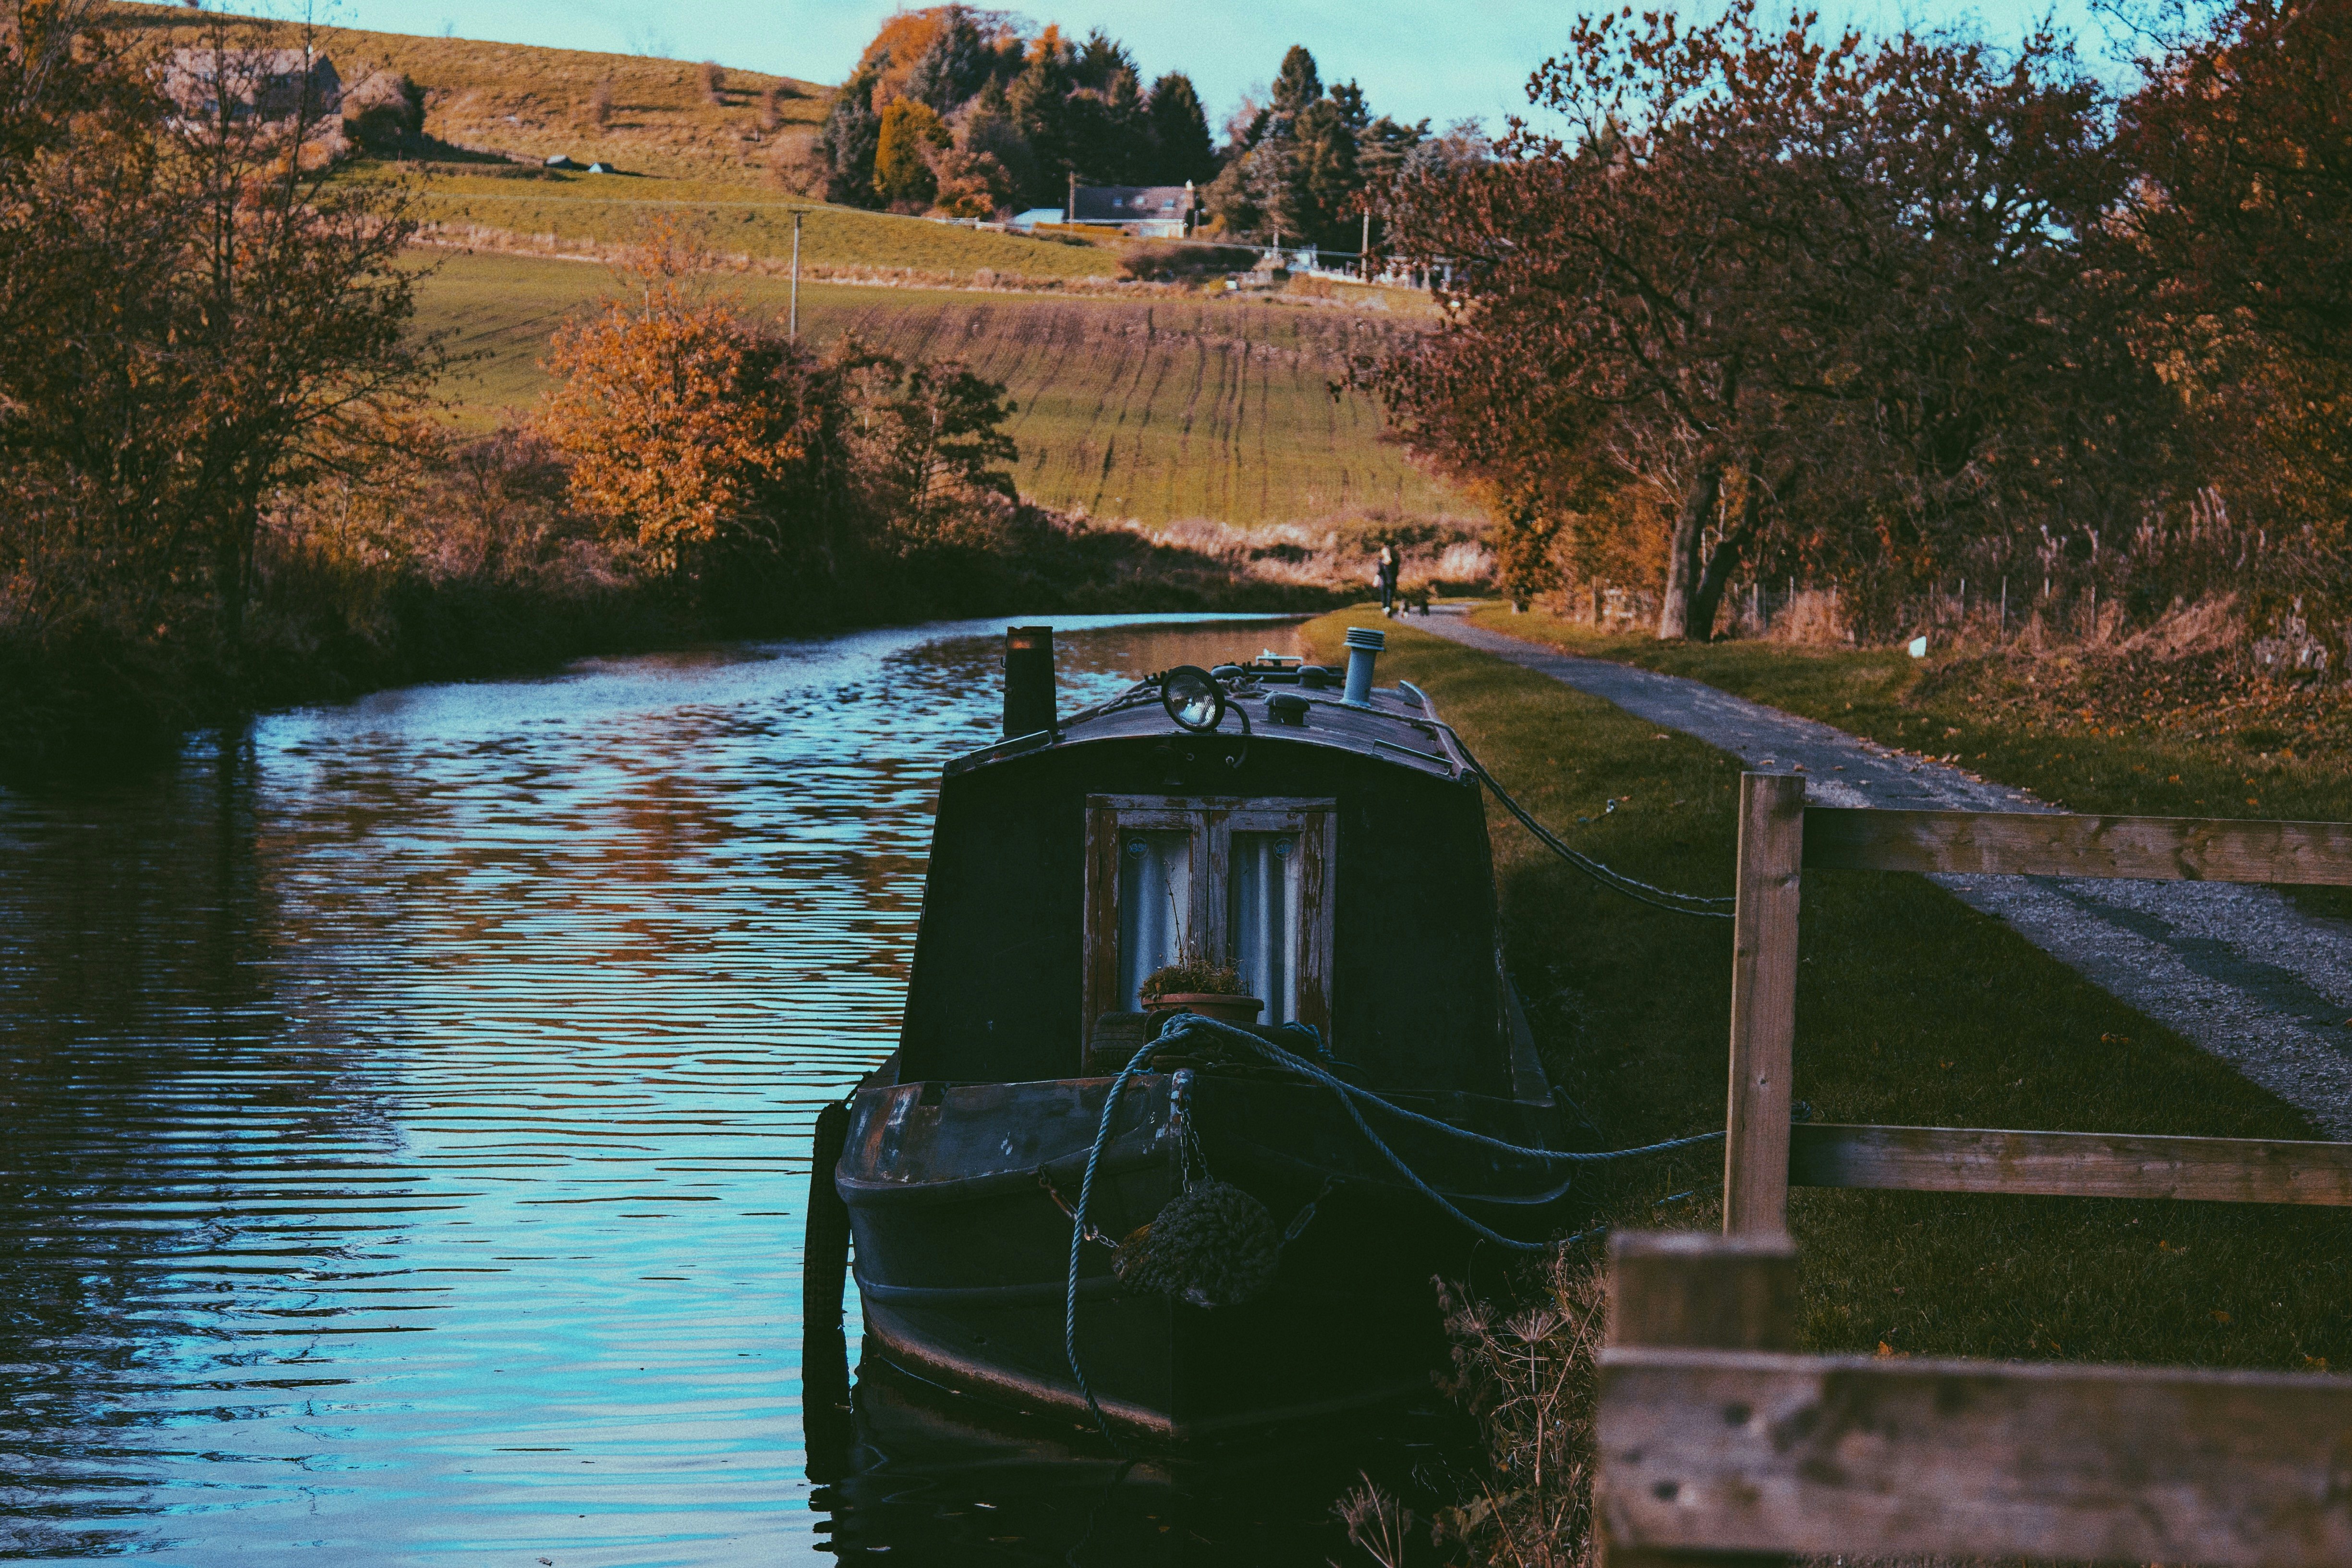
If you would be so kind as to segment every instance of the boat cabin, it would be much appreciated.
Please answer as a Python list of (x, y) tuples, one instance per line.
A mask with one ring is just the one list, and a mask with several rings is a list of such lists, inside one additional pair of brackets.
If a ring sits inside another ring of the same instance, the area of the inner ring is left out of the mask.
[(1052, 713), (1050, 652), (1040, 706), (1034, 663), (1024, 675), (1011, 654), (1006, 740), (951, 763), (943, 777), (898, 1064), (898, 1081), (1022, 1082), (1114, 1071), (1137, 1033), (1143, 979), (1192, 949), (1236, 966), (1244, 992), (1265, 1004), (1258, 1025), (1311, 1024), (1339, 1058), (1383, 1089), (1508, 1096), (1512, 1081), (1490, 848), (1475, 775), (1425, 696), (1410, 687), (1371, 686), (1378, 632), (1357, 632), (1349, 671), (1267, 656), (1242, 664), (1166, 672), (1096, 708), (1059, 720)]

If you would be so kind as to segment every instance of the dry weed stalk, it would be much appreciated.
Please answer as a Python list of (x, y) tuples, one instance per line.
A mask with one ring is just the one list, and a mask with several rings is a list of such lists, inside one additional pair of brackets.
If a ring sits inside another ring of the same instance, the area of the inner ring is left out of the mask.
[[(1586, 1568), (1597, 1561), (1590, 1508), (1595, 1363), (1605, 1326), (1605, 1291), (1600, 1256), (1589, 1250), (1562, 1254), (1553, 1261), (1547, 1300), (1511, 1312), (1441, 1285), (1454, 1368), (1447, 1391), (1475, 1415), (1485, 1436), (1491, 1471), (1475, 1498), (1437, 1512), (1429, 1533), (1433, 1548), (1457, 1548), (1480, 1568)], [(1367, 1481), (1338, 1508), (1354, 1542), (1388, 1568), (1400, 1562), (1412, 1516)]]
[(1411, 1540), (1418, 1520), (1412, 1510), (1383, 1491), (1364, 1474), (1360, 1487), (1343, 1498), (1334, 1510), (1347, 1528), (1350, 1541), (1370, 1556), (1381, 1568), (1404, 1568)]

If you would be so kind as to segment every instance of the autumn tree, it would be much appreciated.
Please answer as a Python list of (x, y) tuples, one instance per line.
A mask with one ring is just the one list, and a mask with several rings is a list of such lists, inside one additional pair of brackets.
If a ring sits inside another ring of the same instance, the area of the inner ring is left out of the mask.
[(557, 333), (548, 368), (557, 379), (538, 423), (570, 460), (570, 497), (645, 574), (739, 598), (761, 585), (838, 579), (866, 552), (899, 556), (975, 542), (1012, 498), (1003, 390), (951, 362), (912, 365), (847, 339), (815, 355), (706, 293), (708, 257), (684, 230), (664, 222), (635, 251), (625, 272), (630, 293)]
[(549, 367), (558, 383), (548, 395), (541, 425), (571, 461), (569, 485), (574, 505), (600, 520), (648, 574), (688, 577), (728, 551), (772, 552), (784, 543), (782, 519), (770, 503), (796, 468), (823, 455), (811, 438), (810, 363), (798, 353), (755, 330), (723, 303), (696, 297), (696, 281), (708, 261), (683, 229), (659, 223), (625, 265), (635, 299), (614, 299), (593, 319), (562, 327), (552, 341)]
[(2144, 85), (2121, 106), (2117, 151), (2138, 180), (2099, 260), (2114, 276), (2137, 283), (2149, 348), (2189, 395), (2202, 475), (2272, 541), (2263, 575), (2295, 593), (2318, 593), (2352, 605), (2347, 547), (2352, 547), (2352, 6), (2342, 0), (2235, 0), (2210, 12), (2205, 27), (2154, 34), (2158, 45), (2141, 63)]
[(274, 496), (330, 471), (357, 469), (408, 438), (423, 393), (443, 362), (434, 341), (411, 332), (415, 271), (404, 257), (415, 220), (399, 192), (329, 177), (334, 108), (312, 91), (310, 35), (213, 15), (163, 71), (130, 52), (72, 4), (25, 5), (0, 45), (0, 446), (12, 454), (10, 510), (26, 522), (17, 551), (68, 550), (104, 565), (121, 593), (201, 595), (232, 651), (240, 644), (262, 515)]
[[(1451, 280), (1447, 327), (1391, 361), (1379, 378), (1393, 412), (1438, 462), (1494, 474), (1500, 489), (1602, 470), (1571, 489), (1667, 501), (1643, 510), (1664, 525), (1661, 637), (1707, 637), (1729, 576), (1776, 536), (1897, 574), (1930, 571), (1974, 530), (2016, 526), (2024, 508), (2078, 458), (2113, 463), (2123, 433), (2099, 426), (2115, 358), (2095, 340), (2096, 298), (2081, 286), (2083, 241), (2116, 187), (2096, 147), (2097, 95), (2062, 45), (2040, 36), (2006, 64), (1958, 38), (1817, 37), (1806, 17), (1772, 30), (1746, 2), (1687, 32), (1671, 14), (1579, 18), (1567, 53), (1539, 69), (1530, 91), (1580, 130), (1567, 141), (1517, 128), (1479, 167), (1428, 166), (1400, 180), (1390, 207), (1403, 252)], [(1436, 402), (1471, 376), (1501, 377), (1510, 397), (1473, 405), (1499, 423), (1472, 438)], [(1553, 491), (1542, 510), (1573, 510), (1582, 498)]]

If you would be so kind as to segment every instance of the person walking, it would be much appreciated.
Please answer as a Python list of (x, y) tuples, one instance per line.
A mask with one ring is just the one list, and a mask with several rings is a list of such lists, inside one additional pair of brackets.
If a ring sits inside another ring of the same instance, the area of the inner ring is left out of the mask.
[(1392, 618), (1396, 614), (1396, 597), (1402, 561), (1393, 544), (1383, 542), (1378, 555), (1377, 571), (1381, 604), (1385, 615)]

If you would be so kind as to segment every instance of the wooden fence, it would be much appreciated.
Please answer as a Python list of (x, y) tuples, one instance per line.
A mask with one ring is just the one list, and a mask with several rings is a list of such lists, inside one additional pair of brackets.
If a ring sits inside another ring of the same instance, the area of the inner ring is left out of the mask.
[(2352, 1561), (2352, 1377), (2105, 1366), (1793, 1354), (1796, 1250), (1785, 1235), (1622, 1234), (1612, 1239), (1608, 1345), (1600, 1355), (1595, 1506), (1605, 1568), (1755, 1568), (1803, 1556), (1964, 1556), (2263, 1568), (2338, 1568)]
[(1805, 868), (2352, 885), (2352, 825), (1805, 807), (1802, 776), (1745, 773), (1740, 790), (1724, 1236), (1622, 1236), (1612, 1246), (1610, 1346), (1601, 1357), (1596, 1502), (1605, 1561), (1615, 1568), (1780, 1563), (1798, 1554), (1956, 1555), (2309, 1568), (2352, 1563), (2352, 1378), (2105, 1366), (1792, 1355), (1796, 1253), (1785, 1228), (1789, 1184), (1962, 1192), (2342, 1205), (2352, 1202), (2352, 1143), (1922, 1127), (1790, 1124), (1800, 881)]
[(1727, 1233), (1771, 1233), (1784, 1229), (1789, 1184), (1963, 1192), (2352, 1205), (2352, 1143), (1790, 1122), (1800, 880), (1804, 868), (2352, 885), (2352, 824), (1806, 807), (1802, 775), (1743, 773), (1739, 812), (1725, 1207)]

